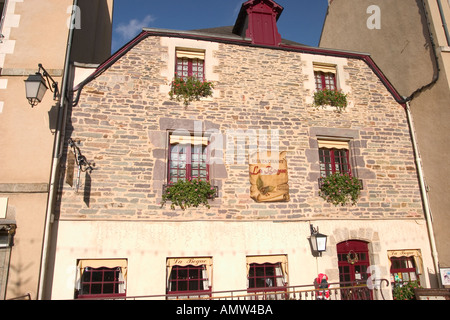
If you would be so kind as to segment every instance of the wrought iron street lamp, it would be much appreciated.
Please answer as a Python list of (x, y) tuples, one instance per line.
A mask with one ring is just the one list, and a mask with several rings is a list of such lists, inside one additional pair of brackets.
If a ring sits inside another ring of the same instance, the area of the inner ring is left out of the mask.
[[(42, 64), (39, 64), (39, 71), (35, 74), (29, 75), (29, 77), (25, 80), (26, 96), (32, 108), (36, 105), (41, 102), (48, 88), (47, 83), (50, 87), (50, 89), (54, 94), (53, 100), (57, 100), (59, 94), (58, 85), (43, 67)], [(40, 73), (42, 69), (42, 74)]]

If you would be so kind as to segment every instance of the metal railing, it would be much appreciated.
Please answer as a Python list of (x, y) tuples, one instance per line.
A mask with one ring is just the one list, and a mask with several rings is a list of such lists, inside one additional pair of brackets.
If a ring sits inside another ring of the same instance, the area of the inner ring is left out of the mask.
[[(192, 294), (190, 295), (186, 294), (177, 296), (172, 294), (160, 295), (132, 296), (117, 298), (123, 300), (376, 300), (385, 300), (382, 290), (384, 285), (390, 286), (388, 279), (378, 279), (379, 286), (376, 288), (370, 288), (366, 283), (346, 282), (329, 283), (328, 289), (318, 289), (311, 285), (290, 286), (279, 288), (275, 290), (266, 290), (257, 292), (244, 289), (244, 290), (218, 291), (205, 294)], [(374, 294), (378, 292), (381, 294)]]

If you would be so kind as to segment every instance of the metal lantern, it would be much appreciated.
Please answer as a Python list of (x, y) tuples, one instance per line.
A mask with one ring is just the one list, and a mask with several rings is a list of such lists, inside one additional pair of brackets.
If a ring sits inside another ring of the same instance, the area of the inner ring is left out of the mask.
[(42, 101), (44, 95), (48, 88), (46, 84), (45, 85), (45, 80), (41, 73), (38, 72), (37, 74), (31, 75), (25, 80), (26, 96), (31, 106), (33, 107)]

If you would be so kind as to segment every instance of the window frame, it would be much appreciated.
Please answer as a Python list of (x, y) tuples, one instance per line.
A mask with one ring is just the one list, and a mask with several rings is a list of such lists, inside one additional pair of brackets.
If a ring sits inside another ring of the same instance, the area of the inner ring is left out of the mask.
[[(205, 54), (206, 56), (205, 50), (201, 50), (189, 48), (175, 48), (175, 74), (179, 77), (185, 80), (189, 77), (194, 77), (201, 81), (205, 81)], [(202, 62), (202, 68), (201, 77), (198, 73), (198, 65), (201, 60)], [(187, 63), (187, 75), (182, 75), (183, 69)], [(197, 72), (194, 72), (194, 62), (197, 63)], [(181, 74), (179, 68), (179, 63), (181, 59)], [(189, 57), (189, 53), (191, 53), (193, 57)]]
[[(352, 176), (352, 167), (350, 161), (350, 146), (346, 149), (319, 147), (319, 170), (320, 178), (325, 178), (333, 174), (337, 173), (341, 173), (345, 174), (346, 173)], [(325, 162), (325, 158), (328, 156), (324, 154), (325, 151), (329, 151), (330, 162)], [(345, 159), (347, 163), (336, 162), (337, 159)], [(344, 156), (341, 155), (337, 156), (337, 153), (342, 151), (346, 152)], [(339, 168), (339, 172), (336, 168), (337, 165)], [(345, 166), (347, 170), (342, 170)], [(331, 171), (326, 168), (330, 167)], [(324, 166), (324, 169), (321, 167)]]
[[(120, 278), (122, 271), (120, 267), (115, 267), (111, 268), (107, 267), (100, 267), (96, 268), (90, 267), (85, 267), (83, 273), (80, 279), (80, 286), (75, 298), (78, 299), (107, 298), (111, 298), (126, 297), (126, 291), (125, 287), (123, 293), (119, 292), (120, 285), (125, 285), (125, 280), (120, 280)], [(92, 287), (95, 285), (101, 285), (101, 293), (92, 293)], [(103, 293), (106, 285), (113, 285), (113, 293)], [(106, 280), (107, 272), (113, 272), (113, 280)], [(101, 281), (94, 281), (94, 274), (96, 275), (101, 274)], [(84, 286), (89, 286), (89, 293), (84, 293)], [(89, 281), (85, 281), (84, 278), (89, 274)]]
[[(333, 90), (337, 90), (336, 74), (332, 72), (314, 71), (315, 87), (317, 91), (326, 90), (324, 89)], [(331, 80), (326, 78), (328, 77), (332, 77), (332, 81), (334, 88), (331, 88), (327, 82), (327, 80)], [(318, 87), (318, 83), (320, 83), (321, 88)], [(319, 79), (318, 79), (320, 75), (320, 81), (318, 81)]]
[[(184, 137), (184, 136), (188, 137), (188, 135), (182, 134), (178, 134), (173, 132), (169, 132), (168, 137), (168, 145), (167, 168), (167, 184), (169, 185), (175, 183), (174, 178), (178, 180), (180, 179), (180, 175), (173, 177), (171, 170), (175, 170), (180, 171), (180, 167), (172, 168), (172, 161), (176, 161), (172, 159), (172, 145), (184, 146), (186, 151), (185, 178), (187, 180), (198, 179), (202, 180), (202, 178), (192, 174), (193, 169), (192, 164), (192, 156), (196, 154), (192, 152), (195, 147), (202, 147), (202, 152), (198, 153), (200, 160), (198, 163), (199, 166), (202, 164), (202, 155), (206, 156), (205, 157), (206, 166), (205, 170), (206, 172), (205, 177), (206, 181), (210, 181), (210, 153), (209, 155), (211, 141), (209, 136), (201, 136), (208, 139), (207, 145), (203, 148), (203, 144), (197, 144), (193, 143), (189, 144), (172, 144), (170, 140), (172, 135)], [(199, 174), (202, 169), (199, 167), (196, 169)], [(190, 135), (191, 139), (197, 136)], [(180, 153), (176, 153), (179, 155)]]
[[(181, 296), (202, 295), (206, 295), (210, 294), (212, 289), (210, 285), (206, 290), (203, 286), (205, 281), (209, 282), (210, 278), (204, 278), (203, 274), (206, 269), (206, 265), (202, 264), (197, 266), (191, 264), (186, 266), (176, 265), (172, 266), (168, 281), (168, 286), (166, 289), (168, 295), (173, 296)], [(179, 278), (179, 272), (184, 272), (185, 270), (187, 273), (188, 278)], [(186, 282), (186, 290), (180, 290), (180, 283)], [(191, 278), (191, 271), (196, 271), (198, 278)], [(191, 284), (195, 283), (197, 284), (197, 289), (191, 289)], [(175, 271), (177, 277), (173, 280), (172, 275)], [(172, 290), (172, 287), (175, 283), (175, 290)], [(202, 287), (204, 289), (198, 289)]]
[[(395, 257), (393, 256), (389, 258), (391, 263), (390, 271), (391, 281), (392, 288), (395, 288), (395, 286), (400, 285), (400, 286), (404, 284), (413, 281), (418, 281), (419, 285), (420, 283), (420, 278), (418, 272), (417, 265), (416, 267), (416, 262), (412, 256), (405, 256)], [(410, 263), (412, 267), (398, 268), (394, 268), (394, 261), (397, 261), (401, 263), (406, 261), (406, 264)], [(403, 274), (402, 275), (402, 279), (398, 282), (395, 281), (395, 274), (399, 273)], [(407, 273), (409, 278), (408, 280), (404, 280), (403, 278), (405, 273)], [(411, 273), (414, 273), (416, 279), (412, 280), (411, 277)]]
[[(281, 266), (281, 262), (273, 263), (269, 263), (249, 263), (249, 269), (247, 277), (248, 281), (248, 289), (247, 287), (248, 292), (257, 292), (278, 291), (282, 291), (286, 289), (286, 285), (283, 273), (280, 275), (276, 275), (276, 268), (282, 270)], [(263, 280), (264, 287), (260, 287), (256, 286), (258, 280)], [(281, 281), (285, 284), (281, 286), (276, 286), (277, 278), (282, 280)], [(263, 275), (258, 275), (256, 268), (263, 268)], [(265, 270), (273, 270), (273, 275), (268, 274)], [(267, 279), (271, 281), (273, 285), (268, 285)], [(252, 280), (255, 286), (251, 286)], [(253, 270), (253, 277), (251, 274)]]

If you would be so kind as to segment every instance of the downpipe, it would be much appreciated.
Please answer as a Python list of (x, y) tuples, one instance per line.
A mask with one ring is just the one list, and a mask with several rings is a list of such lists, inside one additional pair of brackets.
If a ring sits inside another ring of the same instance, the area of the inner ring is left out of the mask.
[(442, 286), (441, 281), (439, 273), (439, 263), (435, 240), (434, 235), (433, 225), (428, 198), (426, 187), (423, 174), (422, 163), (416, 140), (415, 131), (411, 113), (410, 108), (409, 101), (406, 101), (406, 108), (407, 118), (410, 129), (414, 155), (416, 163), (421, 194), (423, 200), (423, 204), (429, 237), (434, 267), (435, 269), (438, 286), (440, 289)]
[(59, 174), (59, 170), (63, 138), (65, 135), (65, 125), (67, 114), (68, 102), (66, 96), (68, 84), (71, 51), (74, 31), (74, 22), (77, 14), (78, 0), (73, 0), (72, 11), (70, 19), (69, 32), (66, 51), (64, 70), (62, 83), (62, 87), (58, 104), (58, 119), (57, 130), (55, 134), (54, 146), (51, 173), (49, 187), (49, 194), (47, 202), (43, 239), (42, 252), (40, 266), (40, 271), (38, 285), (38, 291), (37, 300), (44, 300), (44, 290), (47, 283), (47, 272), (50, 248), (51, 226), (54, 220), (54, 207), (56, 202), (57, 188), (57, 182)]

